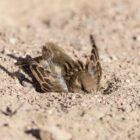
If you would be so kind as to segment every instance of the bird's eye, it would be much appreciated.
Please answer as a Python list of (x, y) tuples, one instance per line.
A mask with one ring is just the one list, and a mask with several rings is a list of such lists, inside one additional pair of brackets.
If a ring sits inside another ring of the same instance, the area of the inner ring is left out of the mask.
[(43, 45), (43, 49), (41, 50), (46, 51), (47, 50), (45, 45), (44, 47)]
[(85, 89), (82, 83), (81, 85), (81, 90), (87, 93), (88, 93), (88, 90)]

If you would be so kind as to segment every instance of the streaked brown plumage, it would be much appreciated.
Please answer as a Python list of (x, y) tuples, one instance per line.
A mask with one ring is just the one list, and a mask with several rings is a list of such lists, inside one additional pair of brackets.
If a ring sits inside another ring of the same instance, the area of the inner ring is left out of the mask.
[(42, 56), (36, 57), (32, 59), (30, 56), (26, 61), (17, 62), (17, 65), (28, 65), (32, 73), (36, 79), (39, 83), (43, 91), (66, 92), (82, 92), (80, 91), (89, 92), (94, 91), (99, 89), (100, 81), (102, 73), (101, 65), (100, 64), (98, 50), (95, 43), (94, 39), (92, 35), (90, 35), (90, 39), (92, 46), (91, 55), (89, 59), (87, 60), (86, 64), (84, 64), (80, 61), (81, 60), (75, 61), (63, 51), (60, 47), (55, 44), (51, 42), (46, 43), (43, 47), (42, 50)]
[(28, 57), (27, 55), (26, 60), (17, 62), (16, 65), (19, 65), (23, 66), (28, 65), (33, 75), (40, 85), (40, 86), (42, 90), (42, 91), (47, 92), (68, 92), (68, 89), (63, 77), (61, 74), (62, 73), (61, 71), (61, 67), (57, 65), (55, 65), (52, 63), (47, 61), (43, 62), (45, 61), (39, 57), (34, 58), (34, 59), (29, 56)]
[(100, 82), (102, 74), (102, 71), (99, 59), (98, 49), (97, 49), (94, 39), (92, 35), (90, 35), (90, 39), (92, 47), (91, 54), (89, 60), (88, 59), (85, 65), (81, 62), (79, 62), (78, 61), (77, 66), (80, 67), (78, 72), (74, 72), (76, 73), (72, 76), (71, 76), (69, 87), (69, 91), (74, 92), (79, 92), (79, 89), (84, 91), (87, 92), (96, 91), (98, 90), (100, 86)]

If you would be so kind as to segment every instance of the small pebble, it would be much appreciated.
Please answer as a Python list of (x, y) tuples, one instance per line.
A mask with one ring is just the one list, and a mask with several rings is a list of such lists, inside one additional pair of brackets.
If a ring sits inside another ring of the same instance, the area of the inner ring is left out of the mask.
[(13, 37), (12, 37), (10, 39), (9, 37), (9, 42), (14, 45), (15, 43), (16, 45), (17, 39)]

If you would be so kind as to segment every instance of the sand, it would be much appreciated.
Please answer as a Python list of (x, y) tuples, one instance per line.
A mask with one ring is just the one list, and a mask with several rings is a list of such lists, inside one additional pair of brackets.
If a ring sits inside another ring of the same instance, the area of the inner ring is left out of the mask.
[[(73, 0), (69, 1), (63, 0), (0, 0), (0, 140), (126, 140), (140, 140), (140, 7), (140, 1), (138, 0), (88, 0)], [(103, 72), (103, 76), (101, 82), (101, 90), (96, 93), (85, 94), (79, 93), (39, 93), (31, 83), (31, 78), (16, 66), (14, 64), (18, 57), (24, 57), (28, 54), (34, 57), (40, 55), (42, 46), (46, 41), (52, 41), (60, 45), (73, 58), (75, 53), (82, 61), (84, 54), (89, 54), (91, 47), (89, 40), (89, 34), (93, 34), (95, 38), (99, 51)]]

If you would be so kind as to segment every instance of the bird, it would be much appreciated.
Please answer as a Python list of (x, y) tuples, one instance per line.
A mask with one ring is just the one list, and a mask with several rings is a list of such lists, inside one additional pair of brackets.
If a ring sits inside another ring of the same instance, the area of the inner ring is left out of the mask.
[(83, 91), (87, 93), (94, 91), (98, 91), (100, 87), (100, 82), (102, 75), (102, 70), (99, 57), (98, 49), (95, 42), (93, 35), (88, 36), (90, 37), (91, 46), (92, 46), (90, 57), (91, 58), (87, 59), (86, 64), (83, 64), (79, 59), (76, 66), (78, 70), (72, 75), (69, 81), (69, 91), (74, 92), (78, 92), (82, 90)]
[(24, 67), (28, 66), (32, 74), (39, 84), (42, 91), (45, 92), (68, 92), (68, 89), (64, 79), (62, 75), (61, 69), (62, 70), (60, 66), (56, 64), (54, 65), (52, 61), (50, 61), (44, 60), (44, 57), (42, 56), (37, 57), (33, 58), (27, 55), (26, 58), (26, 59), (16, 62), (16, 66), (17, 65), (21, 67), (25, 66)]

